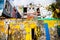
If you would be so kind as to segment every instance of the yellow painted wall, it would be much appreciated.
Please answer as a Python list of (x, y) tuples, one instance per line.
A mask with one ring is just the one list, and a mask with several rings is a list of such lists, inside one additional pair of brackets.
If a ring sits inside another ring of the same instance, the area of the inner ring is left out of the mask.
[(1, 32), (5, 32), (5, 27), (4, 29), (5, 23), (4, 25), (4, 20), (0, 20), (0, 30)]
[(44, 23), (48, 23), (48, 27), (50, 28), (53, 28), (54, 26), (57, 22), (57, 20), (44, 20)]
[(34, 30), (37, 26), (32, 20), (30, 24), (29, 21), (25, 21), (27, 22), (24, 22), (25, 28), (27, 34), (26, 35), (26, 40), (32, 40), (32, 38), (31, 29), (34, 28)]
[(60, 20), (58, 20), (58, 25), (60, 25)]
[(20, 25), (17, 25), (20, 24), (22, 23), (24, 26), (25, 32), (26, 30), (26, 35), (25, 40), (32, 40), (32, 38), (31, 29), (34, 28), (36, 30), (37, 25), (36, 24), (34, 21), (31, 21), (31, 24), (30, 21), (22, 21), (24, 22), (18, 23), (15, 25), (14, 26), (15, 23), (10, 23), (10, 28), (14, 30), (12, 30), (14, 34), (14, 32), (15, 27), (16, 29), (20, 29), (21, 28)]
[[(13, 35), (15, 31), (14, 29), (20, 30), (21, 27), (20, 26), (21, 23), (24, 25), (24, 28), (26, 32), (26, 35), (25, 40), (32, 40), (32, 38), (31, 29), (35, 29), (33, 30), (37, 33), (36, 29), (37, 25), (35, 22), (36, 21), (25, 21), (21, 22), (17, 23), (12, 22), (8, 25), (10, 25), (10, 29), (9, 34), (12, 32)], [(4, 26), (4, 21), (0, 21), (0, 24), (1, 26), (2, 24), (2, 29), (0, 30), (4, 31), (6, 29), (3, 28), (5, 25)], [(8, 34), (8, 28), (5, 33)], [(13, 19), (11, 20), (16, 20), (14, 19)]]

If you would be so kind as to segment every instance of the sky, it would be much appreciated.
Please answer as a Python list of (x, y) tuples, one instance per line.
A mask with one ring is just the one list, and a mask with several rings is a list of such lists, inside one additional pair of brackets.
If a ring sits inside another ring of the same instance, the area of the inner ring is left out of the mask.
[(0, 16), (1, 16), (3, 11), (4, 5), (4, 0), (0, 0)]
[(0, 8), (1, 10), (4, 6), (4, 0), (0, 0)]
[(11, 0), (9, 1), (13, 1), (13, 2), (15, 6), (20, 5), (26, 5), (32, 2), (32, 3), (36, 4), (40, 4), (39, 3), (43, 6), (45, 7), (46, 6), (47, 6), (52, 3), (56, 2), (56, 0)]

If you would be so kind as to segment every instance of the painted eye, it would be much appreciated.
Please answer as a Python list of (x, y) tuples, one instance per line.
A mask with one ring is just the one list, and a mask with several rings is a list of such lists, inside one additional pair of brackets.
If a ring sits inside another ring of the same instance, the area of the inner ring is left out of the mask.
[(34, 8), (33, 7), (33, 9), (34, 9)]
[(31, 9), (30, 7), (29, 9)]
[(7, 22), (6, 21), (6, 23), (7, 23)]

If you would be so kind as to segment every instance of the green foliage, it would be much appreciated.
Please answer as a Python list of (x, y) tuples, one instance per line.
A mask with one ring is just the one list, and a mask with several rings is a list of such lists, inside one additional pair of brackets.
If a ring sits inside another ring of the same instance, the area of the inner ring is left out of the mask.
[(53, 4), (49, 5), (48, 10), (52, 11), (54, 13), (52, 13), (54, 18), (60, 18), (60, 3), (51, 3)]

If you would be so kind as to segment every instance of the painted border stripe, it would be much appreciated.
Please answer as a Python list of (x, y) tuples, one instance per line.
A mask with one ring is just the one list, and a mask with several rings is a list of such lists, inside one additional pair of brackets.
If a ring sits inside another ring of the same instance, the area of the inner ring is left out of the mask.
[(50, 36), (49, 32), (48, 25), (46, 22), (44, 25), (46, 36), (46, 40), (50, 40)]

